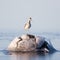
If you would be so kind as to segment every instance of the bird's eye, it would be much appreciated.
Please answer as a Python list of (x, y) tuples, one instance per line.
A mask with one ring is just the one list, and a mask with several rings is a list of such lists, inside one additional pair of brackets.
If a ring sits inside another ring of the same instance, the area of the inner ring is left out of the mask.
[(31, 16), (30, 19), (32, 19)]

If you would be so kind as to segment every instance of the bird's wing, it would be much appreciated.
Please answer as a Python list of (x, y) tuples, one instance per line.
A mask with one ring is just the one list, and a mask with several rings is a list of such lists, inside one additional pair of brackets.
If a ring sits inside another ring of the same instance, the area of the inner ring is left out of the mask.
[(27, 23), (24, 25), (24, 29), (26, 27)]

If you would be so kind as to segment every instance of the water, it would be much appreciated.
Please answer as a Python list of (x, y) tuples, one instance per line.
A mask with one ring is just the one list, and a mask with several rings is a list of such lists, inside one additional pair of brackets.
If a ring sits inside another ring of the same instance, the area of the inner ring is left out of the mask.
[(41, 53), (37, 53), (29, 52), (31, 53), (26, 52), (28, 53), (15, 52), (11, 52), (5, 51), (5, 50), (10, 43), (16, 36), (20, 36), (22, 34), (19, 32), (0, 32), (0, 60), (60, 60), (60, 51), (59, 53), (60, 49), (60, 46), (59, 48), (60, 42), (60, 34), (56, 33), (45, 33), (47, 32), (43, 33), (32, 33), (36, 35), (40, 35), (44, 37), (45, 37), (45, 38), (50, 40), (53, 46), (57, 51), (58, 49), (58, 52), (55, 52), (51, 54), (47, 53), (45, 54)]

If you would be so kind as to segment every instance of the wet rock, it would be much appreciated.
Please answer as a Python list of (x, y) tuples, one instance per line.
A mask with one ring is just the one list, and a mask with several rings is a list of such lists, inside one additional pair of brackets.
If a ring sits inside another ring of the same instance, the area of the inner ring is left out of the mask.
[[(46, 51), (44, 48), (40, 49), (40, 47), (44, 44), (45, 40), (43, 37), (31, 35), (29, 34), (25, 34), (20, 37), (16, 37), (9, 45), (7, 49), (7, 50), (12, 51), (25, 51), (23, 52), (30, 51), (42, 51), (40, 50), (45, 51)], [(47, 51), (48, 51), (48, 50), (47, 49)]]

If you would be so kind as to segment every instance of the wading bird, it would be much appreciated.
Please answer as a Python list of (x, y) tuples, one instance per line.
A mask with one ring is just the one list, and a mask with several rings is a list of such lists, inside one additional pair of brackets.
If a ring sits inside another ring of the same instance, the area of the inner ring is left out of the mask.
[(24, 29), (27, 30), (31, 27), (31, 22), (32, 18), (30, 17), (28, 21), (24, 26)]

